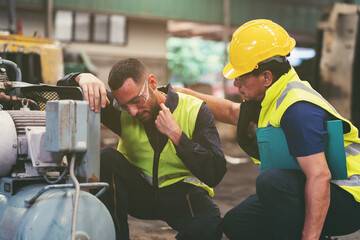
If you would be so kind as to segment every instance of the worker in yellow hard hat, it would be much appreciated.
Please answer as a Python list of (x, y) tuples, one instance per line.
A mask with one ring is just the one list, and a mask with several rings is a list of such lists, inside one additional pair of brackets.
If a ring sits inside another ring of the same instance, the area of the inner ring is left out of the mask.
[[(288, 62), (287, 57), (295, 46), (295, 40), (279, 25), (269, 20), (259, 19), (244, 23), (234, 32), (229, 47), (229, 62), (223, 70), (224, 77), (233, 80), (244, 102), (240, 104), (226, 100), (184, 89), (178, 90), (196, 96), (204, 100), (212, 110), (216, 119), (237, 126), (237, 136), (239, 145), (251, 156), (255, 163), (262, 163), (261, 172), (256, 181), (256, 194), (249, 197), (227, 213), (224, 218), (223, 230), (229, 239), (292, 239), (325, 239), (329, 236), (334, 236), (348, 234), (360, 229), (360, 141), (357, 128), (349, 121), (343, 117), (317, 92), (306, 81), (302, 81)], [(344, 167), (343, 177), (336, 179), (336, 175), (341, 169), (330, 170), (329, 156), (327, 150), (329, 131), (326, 126), (329, 120), (340, 120), (340, 128), (343, 132), (336, 136), (340, 142), (340, 151), (336, 152), (340, 157), (334, 161)], [(257, 139), (249, 132), (254, 121), (258, 127), (279, 130), (285, 135), (285, 145), (275, 139), (275, 135), (268, 134), (267, 141), (273, 147), (265, 151), (258, 147)], [(278, 159), (285, 163), (285, 167), (275, 165), (271, 161), (264, 164), (269, 155), (282, 158), (287, 151), (292, 159)]]

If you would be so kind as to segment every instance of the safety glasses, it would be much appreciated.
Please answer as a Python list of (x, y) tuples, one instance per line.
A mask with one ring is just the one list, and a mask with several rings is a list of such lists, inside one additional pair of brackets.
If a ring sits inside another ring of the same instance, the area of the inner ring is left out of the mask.
[(144, 83), (138, 95), (132, 99), (126, 104), (119, 104), (117, 100), (115, 98), (113, 102), (113, 106), (117, 109), (121, 111), (129, 111), (129, 109), (131, 106), (135, 106), (138, 108), (143, 107), (149, 98), (149, 94), (148, 81), (149, 80), (145, 79)]

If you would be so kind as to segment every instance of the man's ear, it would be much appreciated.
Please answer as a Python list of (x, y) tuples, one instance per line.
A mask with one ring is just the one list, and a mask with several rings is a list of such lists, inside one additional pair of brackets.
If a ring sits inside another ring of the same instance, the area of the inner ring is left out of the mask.
[(152, 88), (150, 89), (156, 90), (157, 88), (157, 79), (155, 75), (153, 74), (149, 74), (148, 76), (148, 80), (149, 86)]
[(270, 87), (273, 82), (273, 75), (271, 71), (267, 70), (263, 72), (264, 76), (264, 86), (266, 87)]

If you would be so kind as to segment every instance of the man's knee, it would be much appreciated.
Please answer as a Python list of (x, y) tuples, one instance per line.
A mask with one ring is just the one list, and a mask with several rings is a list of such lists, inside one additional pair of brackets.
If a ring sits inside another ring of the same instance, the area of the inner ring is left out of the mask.
[(195, 240), (199, 239), (208, 240), (220, 240), (222, 237), (222, 232), (220, 224), (221, 224), (221, 217), (219, 216), (214, 216), (212, 217), (199, 217), (190, 222), (186, 228), (186, 230), (181, 232), (177, 235), (176, 239), (181, 240)]
[(262, 223), (257, 223), (250, 220), (249, 222), (245, 215), (243, 215), (236, 208), (229, 211), (229, 212), (225, 214), (222, 225), (222, 229), (225, 235), (231, 240), (251, 239), (254, 240), (262, 239), (264, 238), (257, 236), (260, 234), (257, 230), (258, 226), (256, 225)]
[(124, 157), (124, 155), (119, 152), (115, 149), (110, 148), (106, 148), (101, 151), (100, 164), (100, 180), (106, 182), (110, 183), (108, 184), (113, 184), (114, 181), (120, 184), (119, 181), (123, 181), (125, 179), (129, 178), (130, 174), (134, 171), (130, 165), (129, 161)]
[(100, 167), (101, 171), (113, 171), (116, 169), (126, 169), (130, 167), (130, 163), (129, 162), (122, 153), (121, 153), (115, 149), (111, 148), (106, 148), (101, 151), (100, 158)]
[(116, 150), (117, 149), (111, 148), (106, 148), (101, 150), (100, 157), (101, 162), (105, 164), (110, 164), (115, 161), (123, 160), (127, 160), (126, 159), (123, 154)]
[(222, 228), (223, 231), (226, 236), (230, 239), (236, 239), (237, 236), (239, 232), (238, 230), (240, 226), (238, 224), (238, 220), (237, 222), (238, 217), (236, 212), (235, 209), (232, 209), (226, 213), (223, 219)]
[(225, 235), (231, 240), (245, 240), (249, 239), (254, 240), (273, 239), (271, 229), (267, 220), (266, 216), (259, 212), (259, 209), (256, 209), (256, 206), (251, 206), (251, 204), (240, 204), (240, 205), (231, 210), (225, 215), (223, 220), (222, 229)]

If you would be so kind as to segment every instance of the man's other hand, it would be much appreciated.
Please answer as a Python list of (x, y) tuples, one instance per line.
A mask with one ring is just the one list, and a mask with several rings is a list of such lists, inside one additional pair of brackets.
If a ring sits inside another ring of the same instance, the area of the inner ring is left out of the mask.
[(165, 135), (169, 137), (172, 142), (176, 145), (178, 145), (179, 144), (182, 132), (179, 126), (172, 115), (171, 111), (166, 107), (164, 103), (160, 104), (161, 109), (155, 121), (155, 124), (158, 130)]

